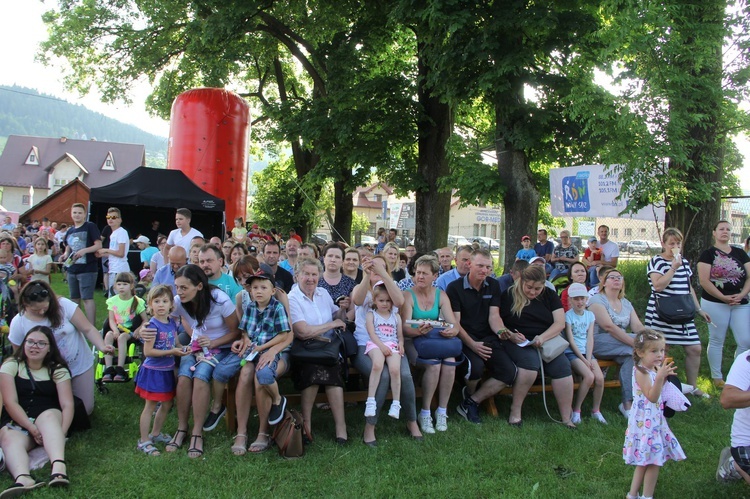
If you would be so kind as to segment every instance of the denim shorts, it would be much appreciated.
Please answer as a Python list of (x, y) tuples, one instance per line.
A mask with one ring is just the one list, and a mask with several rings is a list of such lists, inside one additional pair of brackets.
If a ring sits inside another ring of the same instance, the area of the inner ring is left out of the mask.
[(238, 354), (229, 351), (229, 354), (224, 357), (216, 366), (213, 372), (213, 379), (214, 379), (222, 383), (226, 383), (241, 369), (240, 363), (242, 359)]
[[(203, 362), (197, 363), (196, 356), (193, 354), (182, 357), (181, 356), (178, 376), (191, 378), (192, 379), (199, 379), (207, 383), (210, 383), (215, 367), (219, 365), (224, 358), (228, 356), (237, 356), (231, 353), (230, 349), (227, 348), (214, 355), (214, 357), (218, 363), (214, 366), (207, 362)], [(193, 372), (190, 368), (195, 365), (195, 369)]]
[(255, 375), (260, 385), (271, 385), (276, 382), (278, 375), (277, 371), (279, 362), (283, 359), (286, 366), (289, 366), (289, 353), (281, 353), (276, 355), (273, 361), (263, 368), (255, 371)]
[[(569, 349), (564, 352), (569, 361), (575, 361), (573, 360), (579, 359), (580, 360), (578, 356), (570, 350)], [(592, 355), (592, 361), (596, 362), (596, 360)], [(584, 356), (587, 354), (583, 354)]]
[(98, 272), (74, 273), (68, 272), (68, 277), (67, 277), (69, 288), (70, 298), (74, 300), (82, 299), (83, 300), (92, 300), (94, 297), (94, 293)]

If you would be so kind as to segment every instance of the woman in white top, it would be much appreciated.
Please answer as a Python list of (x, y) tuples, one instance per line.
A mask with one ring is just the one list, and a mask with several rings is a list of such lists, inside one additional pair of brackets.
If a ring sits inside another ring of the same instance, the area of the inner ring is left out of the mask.
[[(59, 351), (69, 367), (72, 379), (72, 388), (74, 395), (81, 398), (89, 415), (94, 409), (94, 357), (86, 339), (104, 353), (114, 353), (113, 345), (105, 346), (101, 333), (90, 323), (77, 304), (66, 298), (56, 296), (49, 284), (43, 281), (34, 281), (24, 287), (19, 296), (19, 314), (14, 317), (10, 326), (9, 339), (15, 351), (20, 347), (27, 332), (35, 326), (47, 326), (52, 329)], [(133, 335), (138, 336), (137, 330)]]

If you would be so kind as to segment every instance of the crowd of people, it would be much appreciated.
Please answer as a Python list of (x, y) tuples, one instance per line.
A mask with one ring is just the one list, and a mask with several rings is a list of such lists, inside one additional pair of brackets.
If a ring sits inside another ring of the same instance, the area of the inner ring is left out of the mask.
[[(334, 241), (322, 248), (306, 243), (292, 230), (285, 242), (277, 231), (247, 225), (239, 218), (229, 234), (207, 238), (191, 224), (191, 211), (178, 208), (171, 233), (128, 235), (117, 208), (108, 209), (106, 245), (82, 204), (71, 208), (72, 223), (59, 241), (45, 238), (42, 227), (32, 242), (34, 260), (20, 249), (17, 226), (0, 238), (0, 260), (5, 250), (18, 282), (17, 314), (11, 322), (9, 336), (14, 352), (0, 371), (0, 392), (4, 400), (0, 445), (15, 482), (8, 497), (40, 486), (29, 475), (28, 450), (42, 444), (53, 464), (50, 485), (67, 486), (64, 444), (77, 401), (87, 414), (94, 408), (94, 362), (89, 343), (105, 354), (104, 382), (127, 381), (124, 353), (130, 341), (142, 342), (145, 359), (135, 379), (136, 392), (145, 400), (136, 449), (152, 456), (186, 447), (190, 459), (204, 455), (203, 433), (215, 429), (227, 412), (221, 400), (227, 383), (237, 375), (236, 403), (238, 428), (230, 449), (235, 456), (266, 451), (272, 444), (271, 428), (283, 420), (288, 402), (277, 380), (289, 371), (295, 390), (301, 394), (304, 441), (313, 442), (313, 409), (321, 386), (334, 420), (336, 444), (348, 444), (344, 392), (351, 387), (350, 364), (364, 377), (367, 391), (362, 442), (377, 447), (376, 428), (383, 410), (390, 418), (403, 420), (412, 439), (448, 430), (449, 400), (458, 383), (461, 395), (455, 412), (470, 423), (481, 423), (481, 403), (507, 387), (513, 387), (507, 424), (522, 429), (524, 400), (541, 373), (550, 379), (562, 424), (573, 430), (583, 421), (582, 408), (589, 391), (593, 391), (590, 419), (608, 425), (601, 409), (604, 376), (596, 359), (610, 359), (620, 365), (621, 399), (618, 409), (629, 425), (622, 456), (637, 468), (628, 497), (652, 496), (659, 468), (666, 461), (685, 457), (659, 410), (666, 381), (676, 368), (665, 361), (667, 348), (684, 347), (685, 395), (709, 398), (696, 384), (703, 350), (693, 317), (680, 323), (663, 318), (660, 300), (684, 294), (709, 327), (708, 358), (714, 385), (722, 391), (722, 404), (737, 408), (730, 449), (721, 454), (721, 479), (744, 478), (750, 483), (750, 398), (750, 371), (737, 355), (750, 349), (750, 255), (729, 244), (731, 226), (722, 220), (713, 231), (715, 243), (702, 254), (697, 265), (701, 296), (692, 288), (690, 262), (681, 256), (682, 234), (673, 228), (663, 231), (662, 252), (649, 260), (646, 275), (652, 291), (643, 321), (625, 294), (626, 282), (618, 267), (618, 251), (605, 225), (580, 255), (566, 229), (556, 247), (541, 228), (535, 247), (527, 235), (509, 273), (495, 278), (492, 253), (479, 247), (439, 248), (425, 255), (409, 244), (403, 252), (394, 241), (395, 231), (379, 233), (377, 247), (350, 247)], [(101, 332), (96, 326), (94, 293), (99, 267), (106, 278), (108, 317)], [(737, 361), (725, 382), (721, 368), (724, 339), (729, 328), (735, 336)], [(54, 261), (65, 267), (70, 298), (56, 296), (48, 281)], [(663, 444), (658, 453), (640, 445), (650, 438), (642, 433), (645, 419)], [(176, 397), (178, 423), (173, 436), (163, 431), (166, 416)], [(539, 352), (563, 336), (569, 346), (545, 359)], [(259, 416), (256, 437), (248, 438), (253, 392)], [(142, 268), (130, 269), (126, 256), (131, 245), (140, 250)], [(413, 374), (418, 373), (423, 395), (418, 408)], [(320, 344), (339, 344), (342, 348), (332, 354)], [(574, 393), (574, 374), (580, 382)]]

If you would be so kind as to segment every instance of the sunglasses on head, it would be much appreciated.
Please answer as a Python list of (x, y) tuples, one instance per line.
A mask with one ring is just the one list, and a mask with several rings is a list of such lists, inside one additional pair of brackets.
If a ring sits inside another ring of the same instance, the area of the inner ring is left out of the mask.
[(42, 301), (46, 300), (49, 296), (49, 292), (43, 288), (39, 288), (26, 294), (26, 298), (30, 301)]

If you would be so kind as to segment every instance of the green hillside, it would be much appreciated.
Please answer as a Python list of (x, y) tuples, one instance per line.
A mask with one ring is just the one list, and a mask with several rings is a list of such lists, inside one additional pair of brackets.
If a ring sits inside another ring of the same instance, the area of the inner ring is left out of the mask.
[(123, 123), (88, 109), (81, 105), (72, 104), (53, 97), (42, 94), (33, 89), (16, 86), (0, 86), (0, 150), (4, 147), (7, 135), (28, 135), (48, 137), (93, 138), (102, 141), (142, 144), (146, 146), (149, 166), (164, 166), (166, 162), (167, 139), (146, 132), (135, 126)]

